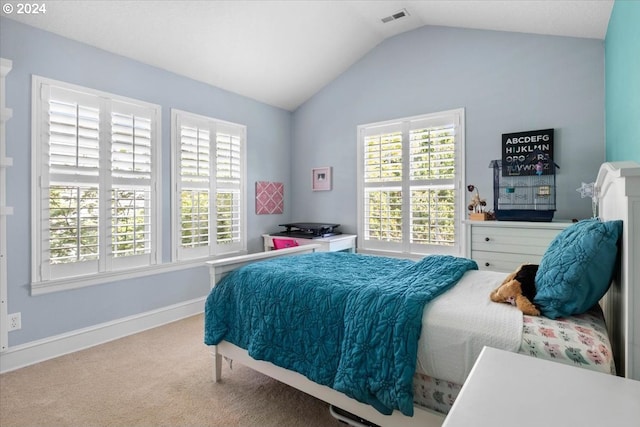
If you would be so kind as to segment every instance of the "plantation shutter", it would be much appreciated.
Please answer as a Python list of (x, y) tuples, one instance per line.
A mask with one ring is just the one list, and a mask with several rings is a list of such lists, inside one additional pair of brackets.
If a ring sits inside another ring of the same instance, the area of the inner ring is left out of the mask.
[(99, 272), (99, 242), (102, 237), (99, 228), (100, 142), (100, 125), (101, 101), (98, 97), (53, 86), (45, 85), (41, 89), (44, 122), (42, 139), (43, 167), (40, 182), (41, 188), (39, 202), (42, 214), (39, 232), (42, 251), (40, 274), (43, 280)]
[(154, 110), (123, 102), (113, 102), (111, 116), (111, 177), (110, 188), (111, 244), (110, 250), (113, 256), (114, 268), (132, 267), (151, 263), (154, 256), (153, 240), (156, 233), (156, 224), (152, 219), (153, 215), (155, 180), (152, 167), (154, 158), (153, 146), (154, 132)]
[(215, 239), (219, 253), (232, 252), (241, 248), (241, 235), (242, 189), (241, 150), (244, 137), (242, 128), (225, 124), (218, 124), (216, 128), (216, 150), (215, 154), (216, 170), (216, 212)]
[(401, 122), (366, 129), (361, 133), (364, 140), (364, 237), (371, 249), (381, 249), (390, 248), (394, 250), (400, 250), (403, 242), (403, 206), (402, 202), (403, 192), (403, 127)]
[(410, 125), (410, 150), (409, 169), (411, 193), (410, 198), (410, 240), (412, 252), (421, 252), (416, 246), (425, 245), (433, 245), (452, 246), (455, 242), (455, 174), (456, 170), (455, 155), (455, 128), (454, 117), (438, 117), (434, 118), (412, 121)]
[(367, 250), (424, 254), (430, 252), (449, 253), (460, 252), (456, 237), (456, 223), (459, 217), (456, 184), (459, 176), (456, 140), (459, 123), (458, 113), (450, 113), (429, 115), (363, 126), (359, 126), (359, 155), (361, 164), (359, 229), (361, 234), (360, 247)]
[(244, 126), (223, 122), (189, 113), (174, 110), (172, 114), (175, 127), (174, 134), (174, 174), (177, 179), (177, 192), (180, 203), (174, 208), (177, 213), (174, 225), (179, 243), (176, 248), (177, 259), (189, 259), (237, 252), (245, 248), (245, 239), (243, 232), (244, 210)]
[(178, 250), (179, 258), (199, 257), (211, 255), (209, 234), (211, 218), (210, 213), (210, 193), (212, 184), (211, 175), (211, 138), (212, 132), (208, 122), (181, 117), (178, 118), (179, 146), (178, 160), (179, 172), (178, 194), (180, 198), (179, 214), (180, 234)]
[(49, 286), (48, 281), (155, 264), (157, 260), (158, 155), (155, 151), (158, 141), (159, 107), (141, 102), (137, 103), (96, 91), (34, 76), (33, 80), (35, 133), (32, 150), (34, 173), (33, 235), (36, 239), (33, 249), (33, 289)]

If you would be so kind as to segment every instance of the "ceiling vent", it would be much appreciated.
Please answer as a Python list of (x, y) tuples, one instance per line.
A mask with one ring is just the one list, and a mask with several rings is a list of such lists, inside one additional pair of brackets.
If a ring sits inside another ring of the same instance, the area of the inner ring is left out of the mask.
[(393, 21), (409, 16), (409, 14), (406, 9), (403, 9), (389, 16), (383, 18), (380, 20), (384, 23), (387, 23)]

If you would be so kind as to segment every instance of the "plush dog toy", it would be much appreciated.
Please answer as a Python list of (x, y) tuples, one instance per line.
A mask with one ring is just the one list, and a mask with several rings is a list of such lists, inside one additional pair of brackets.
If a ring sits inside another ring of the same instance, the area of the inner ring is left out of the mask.
[(523, 264), (514, 272), (508, 275), (501, 285), (491, 293), (490, 298), (492, 302), (507, 303), (514, 305), (525, 314), (535, 316), (539, 316), (540, 312), (536, 306), (532, 302), (536, 294), (535, 279), (536, 273), (538, 269), (538, 265), (530, 264)]

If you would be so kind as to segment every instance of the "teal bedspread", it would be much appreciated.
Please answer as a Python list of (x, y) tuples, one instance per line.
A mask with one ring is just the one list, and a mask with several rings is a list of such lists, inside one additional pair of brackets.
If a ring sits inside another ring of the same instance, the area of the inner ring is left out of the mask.
[(229, 274), (209, 294), (205, 307), (205, 344), (213, 345), (225, 340), (245, 349), (254, 359), (267, 361), (302, 374), (313, 381), (333, 388), (374, 407), (383, 414), (389, 414), (396, 408), (406, 415), (413, 415), (412, 381), (416, 365), (417, 344), (421, 330), (422, 314), (425, 304), (454, 285), (466, 271), (477, 268), (476, 263), (469, 259), (438, 255), (428, 256), (417, 262), (402, 259), (332, 252), (283, 257), (247, 265)]

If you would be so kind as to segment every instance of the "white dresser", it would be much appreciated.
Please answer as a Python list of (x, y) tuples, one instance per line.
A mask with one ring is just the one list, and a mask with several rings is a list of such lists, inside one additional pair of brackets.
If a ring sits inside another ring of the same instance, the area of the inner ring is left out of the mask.
[(557, 234), (572, 223), (568, 221), (545, 222), (496, 221), (466, 221), (468, 241), (466, 256), (472, 258), (477, 262), (480, 269), (507, 272), (514, 272), (521, 263), (539, 264), (542, 257), (548, 246)]

